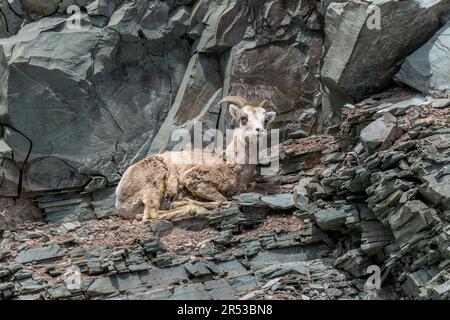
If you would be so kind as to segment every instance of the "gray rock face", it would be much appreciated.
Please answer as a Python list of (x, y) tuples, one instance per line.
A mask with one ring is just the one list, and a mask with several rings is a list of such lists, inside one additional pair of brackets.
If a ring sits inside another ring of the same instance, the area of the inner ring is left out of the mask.
[(315, 107), (317, 102), (315, 98), (319, 90), (319, 82), (316, 77), (322, 44), (321, 36), (313, 33), (299, 32), (296, 44), (284, 43), (269, 44), (262, 46), (255, 46), (254, 42), (243, 42), (233, 49), (231, 58), (233, 62), (231, 73), (231, 94), (246, 96), (250, 101), (260, 101), (267, 98), (273, 102), (279, 114), (285, 114), (285, 117), (276, 117), (274, 126), (280, 128), (284, 132), (288, 123), (291, 131), (304, 128), (295, 126), (296, 121), (289, 121), (285, 119), (299, 119), (301, 112), (309, 107)]
[[(382, 0), (372, 1), (371, 5), (378, 6), (380, 14), (379, 20), (369, 4), (353, 0), (348, 2), (338, 11), (330, 9), (329, 18), (333, 26), (326, 32), (331, 43), (326, 44), (328, 50), (324, 59), (321, 75), (323, 82), (330, 92), (330, 99), (339, 99), (331, 102), (338, 108), (342, 106), (341, 101), (364, 98), (370, 94), (387, 88), (392, 82), (392, 76), (396, 73), (398, 62), (418, 48), (431, 37), (440, 25), (439, 17), (448, 7), (448, 1), (435, 1), (426, 6), (420, 6), (414, 1), (390, 1)], [(333, 112), (340, 112), (336, 108)], [(336, 16), (340, 12), (340, 17)]]
[[(14, 151), (15, 159), (20, 166), (27, 156), (29, 161), (25, 186), (28, 191), (81, 186), (87, 183), (86, 178), (71, 178), (81, 175), (95, 173), (106, 176), (111, 181), (116, 180), (119, 172), (127, 167), (147, 139), (155, 134), (161, 122), (160, 113), (168, 109), (171, 91), (176, 88), (187, 61), (185, 52), (178, 50), (167, 53), (164, 59), (148, 56), (144, 58), (133, 46), (121, 41), (117, 33), (108, 28), (104, 29), (89, 25), (79, 31), (69, 30), (63, 18), (44, 18), (21, 28), (17, 35), (1, 41), (7, 57), (9, 74), (6, 81), (3, 74), (1, 81), (7, 82), (7, 124), (32, 141), (31, 154), (29, 142), (15, 132), (6, 131), (5, 141)], [(46, 177), (55, 163), (58, 169)], [(120, 66), (115, 63), (119, 60), (128, 62)], [(27, 94), (21, 94), (24, 86), (28, 88)], [(132, 49), (137, 56), (129, 56)], [(42, 174), (42, 179), (36, 178), (36, 174)], [(50, 57), (46, 52), (53, 52)], [(2, 110), (5, 104), (2, 99)]]
[(89, 178), (86, 176), (78, 173), (76, 169), (70, 166), (62, 160), (50, 157), (33, 160), (29, 162), (25, 179), (26, 189), (36, 191), (45, 191), (71, 188), (84, 185), (89, 182)]
[(8, 37), (16, 33), (20, 28), (22, 21), (20, 9), (20, 5), (17, 0), (13, 1), (2, 1), (0, 4), (0, 38)]
[(400, 70), (395, 77), (395, 79), (412, 87), (426, 94), (439, 98), (450, 98), (450, 21), (445, 26), (440, 29), (429, 41), (411, 55), (407, 57)]
[(220, 68), (219, 63), (214, 57), (210, 57), (200, 53), (192, 56), (174, 102), (168, 114), (164, 123), (152, 142), (149, 153), (157, 153), (169, 149), (175, 146), (178, 140), (172, 139), (172, 134), (175, 129), (185, 129), (189, 131), (193, 128), (194, 123), (205, 120), (203, 118), (210, 116), (217, 121), (219, 113), (210, 114), (213, 105), (218, 103), (220, 99), (220, 89), (222, 84), (222, 80), (219, 72)]

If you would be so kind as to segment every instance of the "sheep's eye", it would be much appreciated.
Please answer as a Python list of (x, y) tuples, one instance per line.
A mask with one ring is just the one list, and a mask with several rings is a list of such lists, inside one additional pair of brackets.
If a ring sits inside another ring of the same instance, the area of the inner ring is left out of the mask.
[(247, 122), (248, 119), (247, 116), (243, 115), (244, 116), (240, 116), (242, 117), (240, 118), (242, 122)]

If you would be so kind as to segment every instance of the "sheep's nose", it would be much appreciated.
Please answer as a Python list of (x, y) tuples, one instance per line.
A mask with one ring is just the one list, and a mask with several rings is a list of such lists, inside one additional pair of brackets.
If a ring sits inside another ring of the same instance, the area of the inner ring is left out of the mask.
[(256, 132), (260, 133), (262, 130), (262, 128), (256, 128)]

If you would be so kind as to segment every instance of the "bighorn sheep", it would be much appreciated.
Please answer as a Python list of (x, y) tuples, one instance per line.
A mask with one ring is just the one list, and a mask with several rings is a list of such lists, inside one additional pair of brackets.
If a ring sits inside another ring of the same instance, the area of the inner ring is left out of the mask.
[[(248, 158), (249, 139), (264, 134), (268, 124), (274, 120), (276, 113), (272, 111), (268, 113), (264, 108), (271, 103), (267, 100), (262, 101), (257, 107), (250, 105), (244, 98), (237, 96), (227, 96), (218, 103), (230, 102), (230, 115), (239, 123), (239, 127), (234, 130), (231, 142), (224, 152), (201, 163), (187, 163), (182, 159), (193, 156), (187, 151), (175, 151), (152, 155), (129, 167), (124, 173), (116, 190), (116, 207), (120, 216), (130, 219), (136, 218), (139, 214), (143, 214), (142, 220), (155, 219), (171, 219), (184, 212), (189, 211), (195, 214), (200, 210), (217, 208), (223, 204), (229, 197), (245, 190), (254, 177), (256, 169), (256, 164), (248, 163), (241, 156)], [(237, 152), (244, 149), (246, 152)], [(226, 162), (216, 160), (224, 160), (225, 156)], [(159, 209), (169, 209), (164, 211)]]

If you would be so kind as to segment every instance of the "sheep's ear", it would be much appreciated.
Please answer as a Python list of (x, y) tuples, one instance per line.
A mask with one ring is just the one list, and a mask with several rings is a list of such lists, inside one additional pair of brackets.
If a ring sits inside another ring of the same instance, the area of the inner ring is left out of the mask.
[(266, 115), (266, 119), (268, 124), (274, 121), (274, 120), (276, 116), (276, 112), (270, 111), (272, 112), (267, 112)]
[(235, 120), (239, 121), (239, 117), (240, 109), (239, 107), (233, 104), (230, 104), (229, 109), (231, 115)]

